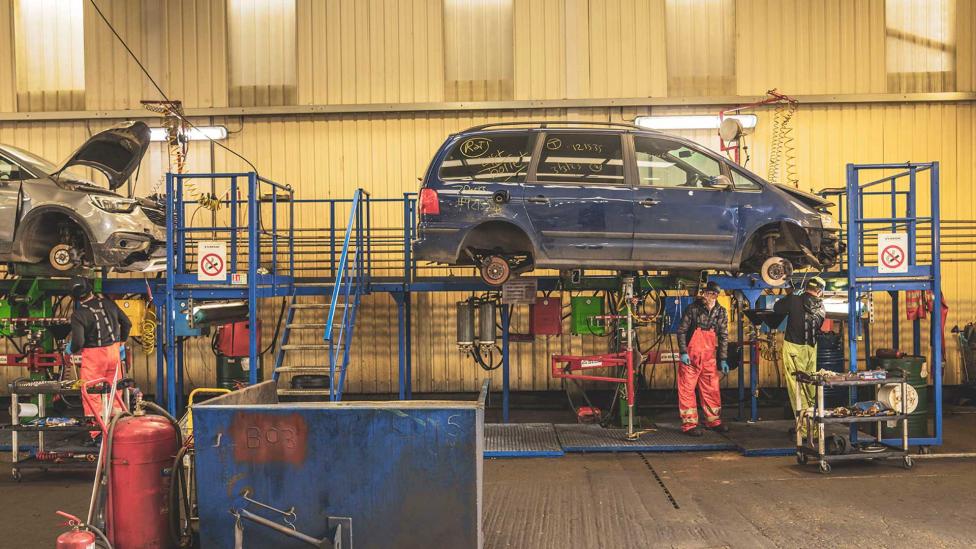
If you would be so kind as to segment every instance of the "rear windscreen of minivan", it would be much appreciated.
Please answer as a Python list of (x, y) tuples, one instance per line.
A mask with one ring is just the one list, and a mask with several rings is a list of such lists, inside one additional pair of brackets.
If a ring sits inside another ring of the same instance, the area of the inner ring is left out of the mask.
[(517, 133), (496, 133), (466, 136), (457, 143), (440, 166), (439, 177), (442, 181), (487, 181), (524, 182), (529, 167), (535, 134), (523, 132)]

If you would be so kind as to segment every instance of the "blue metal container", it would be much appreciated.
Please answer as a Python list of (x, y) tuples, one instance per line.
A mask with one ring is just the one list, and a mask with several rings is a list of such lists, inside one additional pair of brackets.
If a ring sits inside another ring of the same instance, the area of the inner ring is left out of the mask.
[[(483, 424), (485, 389), (478, 402), (427, 401), (278, 403), (275, 382), (269, 381), (210, 401), (193, 409), (201, 547), (233, 549), (236, 512), (242, 509), (283, 525), (290, 519), (296, 531), (320, 540), (341, 523), (343, 547), (366, 548), (381, 547), (456, 548), (481, 547)], [(244, 547), (302, 548), (310, 546), (261, 524), (244, 520)], [(294, 507), (294, 517), (282, 516), (244, 498), (245, 493), (251, 499), (282, 511)]]

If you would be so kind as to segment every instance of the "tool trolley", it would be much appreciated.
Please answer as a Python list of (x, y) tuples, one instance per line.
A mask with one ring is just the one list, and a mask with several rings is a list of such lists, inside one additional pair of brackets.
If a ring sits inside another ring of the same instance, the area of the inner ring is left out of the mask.
[[(812, 413), (800, 415), (800, 421), (805, 422), (806, 435), (801, 435), (801, 429), (797, 429), (796, 438), (796, 459), (799, 464), (806, 464), (811, 460), (817, 462), (822, 473), (830, 473), (832, 462), (844, 461), (884, 459), (902, 459), (904, 468), (909, 469), (913, 468), (913, 461), (909, 453), (908, 421), (909, 415), (907, 400), (908, 388), (907, 377), (902, 373), (888, 371), (885, 379), (849, 379), (843, 376), (835, 378), (812, 376), (803, 372), (797, 372), (795, 376), (799, 385), (795, 397), (797, 410), (802, 408), (800, 393), (804, 386), (814, 386), (816, 395)], [(824, 404), (824, 389), (829, 388), (855, 388), (863, 386), (874, 386), (876, 400), (882, 388), (888, 385), (899, 385), (902, 397), (898, 398), (898, 409), (894, 415), (833, 417), (827, 414)], [(828, 454), (825, 430), (833, 425), (857, 425), (863, 423), (874, 423), (876, 428), (875, 439), (879, 444), (883, 444), (882, 429), (886, 422), (900, 423), (901, 431), (901, 447), (886, 445), (882, 450), (874, 452), (855, 450), (844, 453)]]
[[(11, 432), (11, 475), (14, 480), (21, 481), (22, 471), (27, 469), (47, 471), (53, 469), (94, 470), (98, 448), (93, 448), (78, 452), (77, 444), (70, 448), (66, 448), (61, 444), (46, 444), (45, 434), (53, 432), (62, 433), (83, 433), (93, 430), (93, 425), (53, 426), (22, 424), (19, 410), (19, 405), (22, 397), (37, 397), (38, 418), (43, 420), (47, 417), (46, 412), (47, 400), (57, 395), (66, 396), (79, 396), (81, 391), (69, 387), (59, 381), (40, 381), (21, 378), (9, 383), (11, 402), (10, 412), (11, 423), (2, 427)], [(26, 457), (22, 458), (19, 451), (19, 435), (23, 432), (37, 432), (37, 450)]]

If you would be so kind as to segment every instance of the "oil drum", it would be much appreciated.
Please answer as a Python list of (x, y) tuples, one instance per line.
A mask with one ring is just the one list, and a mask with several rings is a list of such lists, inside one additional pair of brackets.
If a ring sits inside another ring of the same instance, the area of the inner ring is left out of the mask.
[[(922, 356), (907, 356), (902, 358), (875, 358), (873, 365), (889, 371), (903, 370), (907, 375), (907, 383), (917, 391), (917, 406), (914, 412), (909, 414), (909, 437), (916, 438), (922, 438), (931, 436), (929, 425), (929, 417), (932, 413), (928, 389), (928, 369), (926, 365), (926, 358)], [(900, 438), (902, 433), (900, 424), (895, 428), (889, 428), (886, 421), (882, 432), (884, 438)]]
[[(845, 373), (846, 367), (843, 339), (839, 334), (832, 332), (821, 332), (817, 337), (817, 369), (841, 373)], [(829, 387), (824, 389), (824, 403), (826, 408), (834, 408), (847, 405), (849, 401), (848, 389), (844, 387), (833, 388)]]

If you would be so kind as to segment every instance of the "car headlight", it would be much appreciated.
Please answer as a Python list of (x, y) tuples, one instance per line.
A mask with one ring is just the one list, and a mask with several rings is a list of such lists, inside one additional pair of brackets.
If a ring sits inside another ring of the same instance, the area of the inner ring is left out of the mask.
[(833, 216), (832, 214), (827, 213), (823, 213), (819, 215), (823, 229), (838, 229), (840, 228), (839, 224)]
[(111, 213), (131, 213), (135, 208), (137, 204), (136, 200), (127, 198), (99, 195), (89, 195), (91, 202), (98, 208)]

